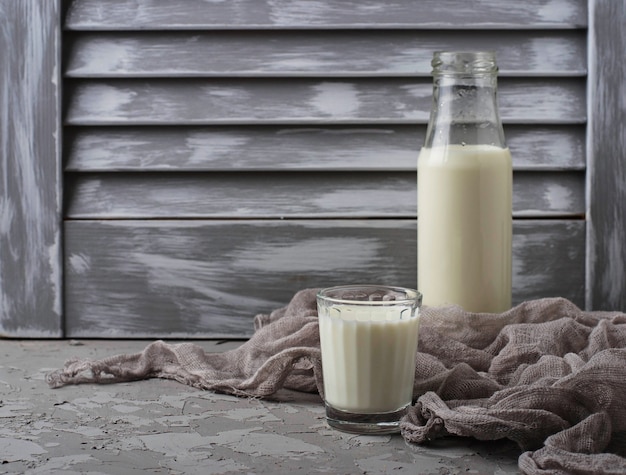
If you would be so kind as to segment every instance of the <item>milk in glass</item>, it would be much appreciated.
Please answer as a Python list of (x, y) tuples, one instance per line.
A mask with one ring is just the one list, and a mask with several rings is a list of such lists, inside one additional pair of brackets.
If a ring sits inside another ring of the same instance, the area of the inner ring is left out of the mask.
[(375, 308), (343, 305), (341, 309), (341, 316), (332, 317), (333, 309), (327, 314), (319, 314), (319, 321), (325, 394), (325, 401), (337, 409), (361, 413), (391, 412), (405, 407), (411, 403), (418, 336), (419, 317), (409, 318), (410, 313), (403, 319), (399, 318), (400, 309)]

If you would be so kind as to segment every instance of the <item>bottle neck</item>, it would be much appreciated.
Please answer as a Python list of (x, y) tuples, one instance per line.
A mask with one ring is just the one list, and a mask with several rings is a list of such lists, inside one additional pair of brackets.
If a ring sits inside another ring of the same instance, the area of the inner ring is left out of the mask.
[(491, 145), (499, 147), (506, 147), (502, 125), (499, 116), (497, 100), (497, 79), (495, 66), (493, 71), (484, 72), (458, 71), (442, 73), (434, 70), (433, 95), (433, 102), (424, 146), (428, 148), (451, 145)]

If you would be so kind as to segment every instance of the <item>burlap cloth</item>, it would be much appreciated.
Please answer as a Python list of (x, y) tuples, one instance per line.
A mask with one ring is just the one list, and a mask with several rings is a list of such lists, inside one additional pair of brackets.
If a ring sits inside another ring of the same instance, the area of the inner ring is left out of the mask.
[[(401, 424), (402, 435), (407, 441), (420, 444), (451, 434), (483, 440), (509, 439), (518, 443), (523, 452), (519, 459), (519, 469), (526, 474), (626, 474), (626, 313), (584, 312), (569, 301), (556, 298), (526, 302), (503, 314), (471, 314), (457, 307), (423, 308), (420, 327), (414, 395), (417, 400)], [(159, 341), (150, 344), (139, 354), (114, 356), (98, 361), (69, 360), (63, 368), (48, 375), (48, 384), (55, 388), (68, 384), (128, 381), (155, 377), (173, 379), (194, 387), (244, 396), (268, 397), (283, 387), (302, 391), (323, 393), (315, 289), (298, 292), (286, 307), (255, 317), (255, 332), (252, 338), (236, 349), (223, 353), (208, 353), (193, 343), (169, 344)]]

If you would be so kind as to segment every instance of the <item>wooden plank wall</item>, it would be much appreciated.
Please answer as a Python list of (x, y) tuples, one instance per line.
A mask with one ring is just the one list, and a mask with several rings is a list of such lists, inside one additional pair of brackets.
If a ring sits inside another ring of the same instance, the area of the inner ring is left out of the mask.
[(62, 335), (61, 186), (60, 66), (60, 15), (59, 2), (55, 0), (0, 0), (0, 337), (58, 337)]
[(546, 296), (565, 296), (583, 307), (585, 295), (586, 65), (587, 5), (584, 0), (440, 2), (384, 1), (308, 2), (303, 0), (279, 1), (182, 2), (73, 0), (66, 13), (64, 39), (65, 284), (67, 337), (246, 337), (252, 332), (252, 316), (284, 305), (299, 288), (367, 281), (416, 287), (416, 161), (430, 110), (432, 51), (440, 49), (496, 49), (500, 65), (500, 101), (505, 130), (514, 159), (514, 302)]
[(623, 58), (626, 47), (626, 1), (590, 0), (591, 10), (589, 42), (590, 74), (588, 87), (589, 99), (588, 188), (588, 212), (587, 267), (587, 306), (598, 309), (626, 311), (626, 135), (624, 131), (626, 124), (626, 63)]

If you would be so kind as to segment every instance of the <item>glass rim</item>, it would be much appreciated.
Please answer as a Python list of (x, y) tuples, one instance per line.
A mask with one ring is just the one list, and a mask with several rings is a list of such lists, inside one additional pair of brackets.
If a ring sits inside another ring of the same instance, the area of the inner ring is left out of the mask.
[[(382, 285), (370, 284), (348, 284), (323, 288), (318, 291), (316, 295), (317, 299), (337, 304), (357, 305), (366, 306), (376, 306), (421, 305), (422, 295), (418, 290), (406, 287)], [(391, 300), (360, 300), (344, 298), (327, 295), (328, 292), (339, 291), (348, 291), (350, 290), (366, 290), (370, 291), (379, 290), (382, 292), (389, 292), (400, 293), (404, 295), (402, 298)]]

